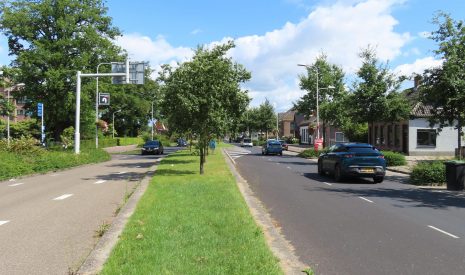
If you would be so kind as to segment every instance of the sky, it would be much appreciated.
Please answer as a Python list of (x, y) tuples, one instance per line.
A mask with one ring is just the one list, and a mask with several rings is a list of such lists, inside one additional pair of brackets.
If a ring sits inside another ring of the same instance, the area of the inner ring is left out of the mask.
[[(123, 33), (115, 42), (127, 51), (132, 61), (149, 61), (151, 68), (157, 69), (161, 64), (183, 62), (192, 57), (193, 49), (199, 45), (211, 45), (233, 39), (237, 47), (228, 53), (235, 61), (244, 65), (252, 74), (252, 79), (243, 85), (252, 99), (251, 106), (259, 106), (267, 97), (280, 113), (287, 110), (306, 92), (300, 90), (298, 76), (306, 71), (296, 64), (312, 64), (317, 56), (323, 53), (327, 55), (330, 62), (342, 67), (346, 73), (346, 80), (348, 88), (355, 79), (354, 75), (361, 63), (358, 53), (369, 45), (375, 48), (380, 60), (387, 63), (394, 73), (410, 76), (415, 73), (421, 73), (427, 68), (440, 65), (441, 61), (433, 52), (437, 47), (436, 43), (428, 38), (428, 34), (438, 28), (432, 22), (435, 12), (440, 10), (450, 14), (454, 19), (465, 20), (465, 1), (461, 0), (228, 0), (198, 0), (194, 1), (176, 0), (165, 1), (157, 0), (108, 0), (106, 5), (114, 23)], [(0, 36), (0, 64), (9, 64), (9, 59), (5, 38)], [(411, 81), (407, 81), (403, 87), (412, 86)]]

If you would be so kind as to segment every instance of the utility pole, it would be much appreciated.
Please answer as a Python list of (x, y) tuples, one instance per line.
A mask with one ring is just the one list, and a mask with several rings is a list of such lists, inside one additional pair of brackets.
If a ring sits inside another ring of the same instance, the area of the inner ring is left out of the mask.
[(154, 122), (153, 111), (154, 113), (153, 107), (154, 103), (152, 100), (151, 109), (151, 127), (152, 125), (151, 130), (151, 140), (155, 139), (154, 138)]

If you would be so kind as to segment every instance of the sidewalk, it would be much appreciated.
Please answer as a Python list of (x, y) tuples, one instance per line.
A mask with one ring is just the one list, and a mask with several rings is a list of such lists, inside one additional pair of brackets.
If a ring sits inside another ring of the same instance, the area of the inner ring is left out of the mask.
[(423, 161), (447, 160), (454, 158), (453, 157), (447, 156), (405, 156), (407, 163), (407, 165), (403, 166), (395, 166), (387, 167), (387, 170), (391, 171), (405, 174), (409, 174), (411, 173), (413, 168), (418, 162)]

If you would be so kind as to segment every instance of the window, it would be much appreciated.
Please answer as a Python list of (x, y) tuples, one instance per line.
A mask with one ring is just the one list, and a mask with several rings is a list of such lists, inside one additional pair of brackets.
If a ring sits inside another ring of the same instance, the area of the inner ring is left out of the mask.
[(335, 141), (336, 143), (340, 143), (344, 142), (344, 133), (342, 132), (336, 132), (335, 135)]
[(436, 146), (436, 139), (437, 133), (435, 129), (418, 129), (417, 132), (417, 145), (420, 146)]
[(380, 126), (380, 144), (384, 145), (385, 143), (385, 137), (384, 130), (384, 126)]
[(395, 146), (398, 147), (400, 146), (400, 129), (399, 125), (395, 125), (394, 130), (395, 142)]

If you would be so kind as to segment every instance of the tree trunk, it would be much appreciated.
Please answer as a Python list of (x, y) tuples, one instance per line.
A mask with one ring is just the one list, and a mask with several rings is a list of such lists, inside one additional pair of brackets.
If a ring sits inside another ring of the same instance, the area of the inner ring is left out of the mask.
[(204, 147), (202, 146), (199, 147), (200, 153), (200, 175), (203, 175), (204, 173), (204, 160), (205, 156)]

